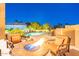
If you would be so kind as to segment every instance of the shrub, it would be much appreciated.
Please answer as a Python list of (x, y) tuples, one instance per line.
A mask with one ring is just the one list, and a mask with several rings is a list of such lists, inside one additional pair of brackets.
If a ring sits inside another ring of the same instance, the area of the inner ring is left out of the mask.
[(17, 34), (24, 35), (24, 31), (20, 29), (17, 28), (12, 30), (9, 32), (12, 34)]

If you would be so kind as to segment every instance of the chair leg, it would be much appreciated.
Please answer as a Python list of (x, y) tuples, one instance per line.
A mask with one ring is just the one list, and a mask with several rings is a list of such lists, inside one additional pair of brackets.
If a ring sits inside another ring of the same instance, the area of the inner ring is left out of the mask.
[(57, 55), (53, 52), (51, 51), (49, 52), (53, 55), (51, 56), (55, 56)]
[(0, 50), (0, 57), (1, 55), (1, 48)]
[(61, 51), (56, 52), (58, 53), (56, 54), (51, 51), (49, 51), (53, 54), (51, 55), (58, 56), (66, 56), (66, 54), (64, 53), (59, 52)]
[(55, 54), (54, 52), (50, 51), (52, 54), (52, 55), (57, 56), (62, 56), (62, 55), (59, 51)]
[(48, 51), (42, 56), (46, 56), (49, 51)]
[(68, 47), (68, 52), (70, 52), (69, 48)]
[(12, 51), (10, 51), (9, 54), (12, 55)]
[(13, 43), (11, 46), (12, 50), (14, 47)]
[(9, 43), (7, 41), (7, 48), (9, 48)]
[(65, 52), (64, 54), (63, 52), (63, 56), (66, 56)]
[(61, 56), (66, 56), (66, 54), (62, 52), (58, 54)]
[(61, 51), (58, 51), (57, 54), (59, 56), (67, 56), (65, 55), (67, 54), (63, 53), (62, 49)]

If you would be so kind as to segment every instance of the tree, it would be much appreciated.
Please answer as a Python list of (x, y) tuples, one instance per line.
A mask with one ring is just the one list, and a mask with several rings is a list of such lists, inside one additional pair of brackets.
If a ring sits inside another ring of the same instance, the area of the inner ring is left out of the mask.
[(48, 23), (47, 23), (43, 25), (43, 29), (50, 29), (50, 27)]
[(13, 28), (10, 28), (9, 31), (13, 30)]
[(32, 24), (29, 22), (24, 23), (28, 26)]
[(38, 30), (42, 30), (43, 28), (42, 24), (41, 26), (38, 27)]
[(18, 23), (19, 21), (20, 20), (15, 20), (15, 23)]
[(40, 26), (41, 25), (37, 22), (32, 22), (30, 26), (28, 27), (34, 28), (32, 29), (38, 30)]
[(24, 35), (24, 31), (21, 30), (17, 28), (10, 31), (11, 34), (17, 34)]
[(43, 25), (39, 25), (41, 24), (37, 22), (32, 22), (32, 23), (28, 25), (28, 28), (32, 30), (43, 30), (41, 29), (50, 30), (51, 29), (50, 25), (47, 23)]
[(19, 20), (15, 20), (15, 23), (14, 24), (22, 23), (23, 22)]

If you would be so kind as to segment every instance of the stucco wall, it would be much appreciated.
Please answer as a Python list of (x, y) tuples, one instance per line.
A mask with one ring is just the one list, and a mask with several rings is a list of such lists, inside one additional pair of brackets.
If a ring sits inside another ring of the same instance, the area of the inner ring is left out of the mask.
[(71, 45), (74, 45), (75, 47), (75, 30), (71, 28), (65, 28), (63, 32), (63, 34), (70, 37), (71, 39)]
[(71, 39), (71, 45), (75, 45), (75, 30), (71, 28), (57, 28), (55, 31), (55, 35), (65, 35), (70, 37)]
[(76, 29), (75, 34), (75, 47), (79, 49), (79, 29)]
[(64, 28), (56, 28), (54, 31), (54, 35), (64, 35), (63, 32)]
[(55, 31), (55, 35), (66, 35), (70, 37), (71, 39), (71, 45), (72, 45), (79, 49), (79, 25), (71, 25), (73, 26), (70, 25), (68, 26), (67, 26), (64, 28), (57, 28)]
[(5, 4), (4, 3), (0, 3), (0, 39), (3, 39), (5, 34)]

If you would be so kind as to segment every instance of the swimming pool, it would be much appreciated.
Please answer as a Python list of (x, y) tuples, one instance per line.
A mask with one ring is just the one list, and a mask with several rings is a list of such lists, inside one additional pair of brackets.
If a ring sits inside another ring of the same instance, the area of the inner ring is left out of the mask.
[(33, 32), (31, 33), (25, 34), (25, 36), (33, 36), (45, 34), (42, 32)]

